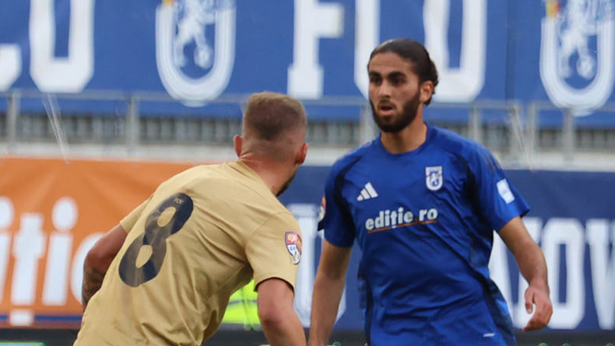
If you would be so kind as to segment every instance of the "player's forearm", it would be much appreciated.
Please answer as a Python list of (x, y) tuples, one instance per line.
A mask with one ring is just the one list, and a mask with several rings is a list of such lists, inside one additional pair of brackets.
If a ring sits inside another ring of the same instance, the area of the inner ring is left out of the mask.
[(321, 346), (326, 345), (330, 337), (335, 321), (339, 304), (343, 291), (345, 283), (345, 274), (338, 277), (328, 277), (325, 273), (318, 271), (314, 287), (311, 316), (311, 321), (309, 335), (309, 346)]
[(100, 288), (102, 284), (106, 271), (107, 270), (102, 270), (94, 265), (90, 261), (86, 259), (84, 266), (84, 270), (82, 290), (82, 304), (84, 312), (88, 303), (91, 298)]
[(547, 270), (546, 262), (541, 249), (536, 243), (529, 243), (521, 247), (514, 253), (520, 272), (530, 285), (540, 288), (545, 289), (547, 293), (549, 292)]
[(105, 275), (110, 265), (122, 246), (127, 234), (122, 226), (118, 224), (97, 241), (95, 245), (90, 250), (87, 255), (84, 264), (84, 271), (82, 289), (82, 304), (84, 312), (91, 297), (100, 289)]
[(261, 324), (264, 333), (270, 345), (271, 346), (305, 346), (306, 342), (305, 333), (301, 322), (294, 311), (289, 311), (278, 319), (272, 320), (261, 320)]

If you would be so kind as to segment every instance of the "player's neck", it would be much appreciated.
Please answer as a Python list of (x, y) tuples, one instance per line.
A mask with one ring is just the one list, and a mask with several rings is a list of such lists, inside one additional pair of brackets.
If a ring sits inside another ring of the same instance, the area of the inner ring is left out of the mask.
[(390, 133), (382, 132), (381, 139), (381, 143), (388, 152), (395, 154), (403, 153), (415, 150), (421, 146), (426, 141), (427, 135), (427, 127), (422, 118), (421, 114), (417, 114), (417, 117), (406, 127), (400, 131), (395, 133)]
[(250, 155), (242, 155), (238, 160), (242, 162), (252, 169), (256, 174), (260, 176), (263, 181), (275, 196), (280, 190), (284, 183), (280, 173), (283, 172), (288, 168), (282, 167), (282, 164), (271, 160), (265, 160), (261, 158)]

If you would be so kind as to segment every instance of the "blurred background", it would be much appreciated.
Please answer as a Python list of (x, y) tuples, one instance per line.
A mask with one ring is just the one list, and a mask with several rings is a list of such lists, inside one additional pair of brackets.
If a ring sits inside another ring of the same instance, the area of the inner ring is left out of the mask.
[[(368, 82), (366, 67), (371, 50), (386, 38), (409, 37), (424, 43), (436, 63), (441, 79), (432, 103), (425, 111), (426, 122), (449, 129), (484, 144), (494, 153), (533, 209), (524, 220), (529, 231), (543, 249), (548, 265), (554, 315), (548, 328), (539, 332), (518, 334), (519, 345), (615, 345), (615, 159), (615, 0), (293, 0), (242, 1), (224, 0), (145, 0), (129, 2), (117, 0), (4, 0), (0, 2), (0, 345), (71, 345), (80, 324), (82, 265), (87, 252), (100, 236), (149, 195), (160, 182), (193, 165), (234, 159), (232, 137), (240, 132), (243, 104), (251, 93), (267, 90), (289, 94), (302, 100), (308, 112), (310, 152), (292, 187), (280, 198), (301, 222), (304, 243), (294, 306), (308, 329), (312, 288), (322, 237), (315, 229), (325, 178), (331, 164), (348, 150), (371, 139), (377, 133), (366, 98)], [(206, 345), (257, 345), (265, 342), (259, 327), (253, 290), (248, 286), (232, 297), (222, 330)], [(508, 301), (515, 327), (522, 328), (528, 319), (523, 302), (524, 283), (512, 257), (497, 238), (492, 256), (491, 273)], [(362, 345), (363, 337), (356, 287), (358, 249), (354, 250), (333, 339), (344, 345)]]

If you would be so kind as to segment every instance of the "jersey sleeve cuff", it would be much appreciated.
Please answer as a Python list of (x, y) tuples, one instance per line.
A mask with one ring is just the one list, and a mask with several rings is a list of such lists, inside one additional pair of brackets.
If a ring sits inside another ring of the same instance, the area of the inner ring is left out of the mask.
[(525, 207), (520, 209), (515, 213), (511, 214), (510, 217), (504, 218), (497, 220), (493, 226), (495, 231), (498, 232), (509, 222), (513, 219), (518, 216), (523, 217), (530, 211), (529, 207)]
[(266, 280), (275, 278), (278, 279), (282, 280), (288, 283), (293, 289), (294, 291), (295, 285), (295, 279), (292, 278), (288, 276), (280, 275), (277, 273), (264, 273), (266, 274), (261, 274), (257, 276), (254, 276), (255, 287), (255, 291), (260, 283)]
[(325, 238), (328, 242), (337, 247), (343, 248), (347, 248), (352, 246), (354, 242), (354, 238), (353, 240), (349, 241), (343, 239), (339, 239), (330, 235), (328, 237), (326, 230), (325, 231)]

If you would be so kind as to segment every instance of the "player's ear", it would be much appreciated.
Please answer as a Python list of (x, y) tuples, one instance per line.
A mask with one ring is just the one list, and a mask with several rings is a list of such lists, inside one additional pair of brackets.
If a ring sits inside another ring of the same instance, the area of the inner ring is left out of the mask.
[(432, 81), (426, 81), (420, 84), (420, 95), (419, 99), (421, 103), (425, 103), (426, 102), (432, 97), (434, 89), (434, 85)]
[(306, 143), (302, 143), (298, 151), (296, 156), (295, 163), (298, 165), (300, 165), (304, 163), (307, 155), (308, 148), (308, 144)]
[(238, 157), (240, 157), (242, 148), (242, 137), (238, 135), (235, 135), (233, 138), (233, 143), (235, 152)]

